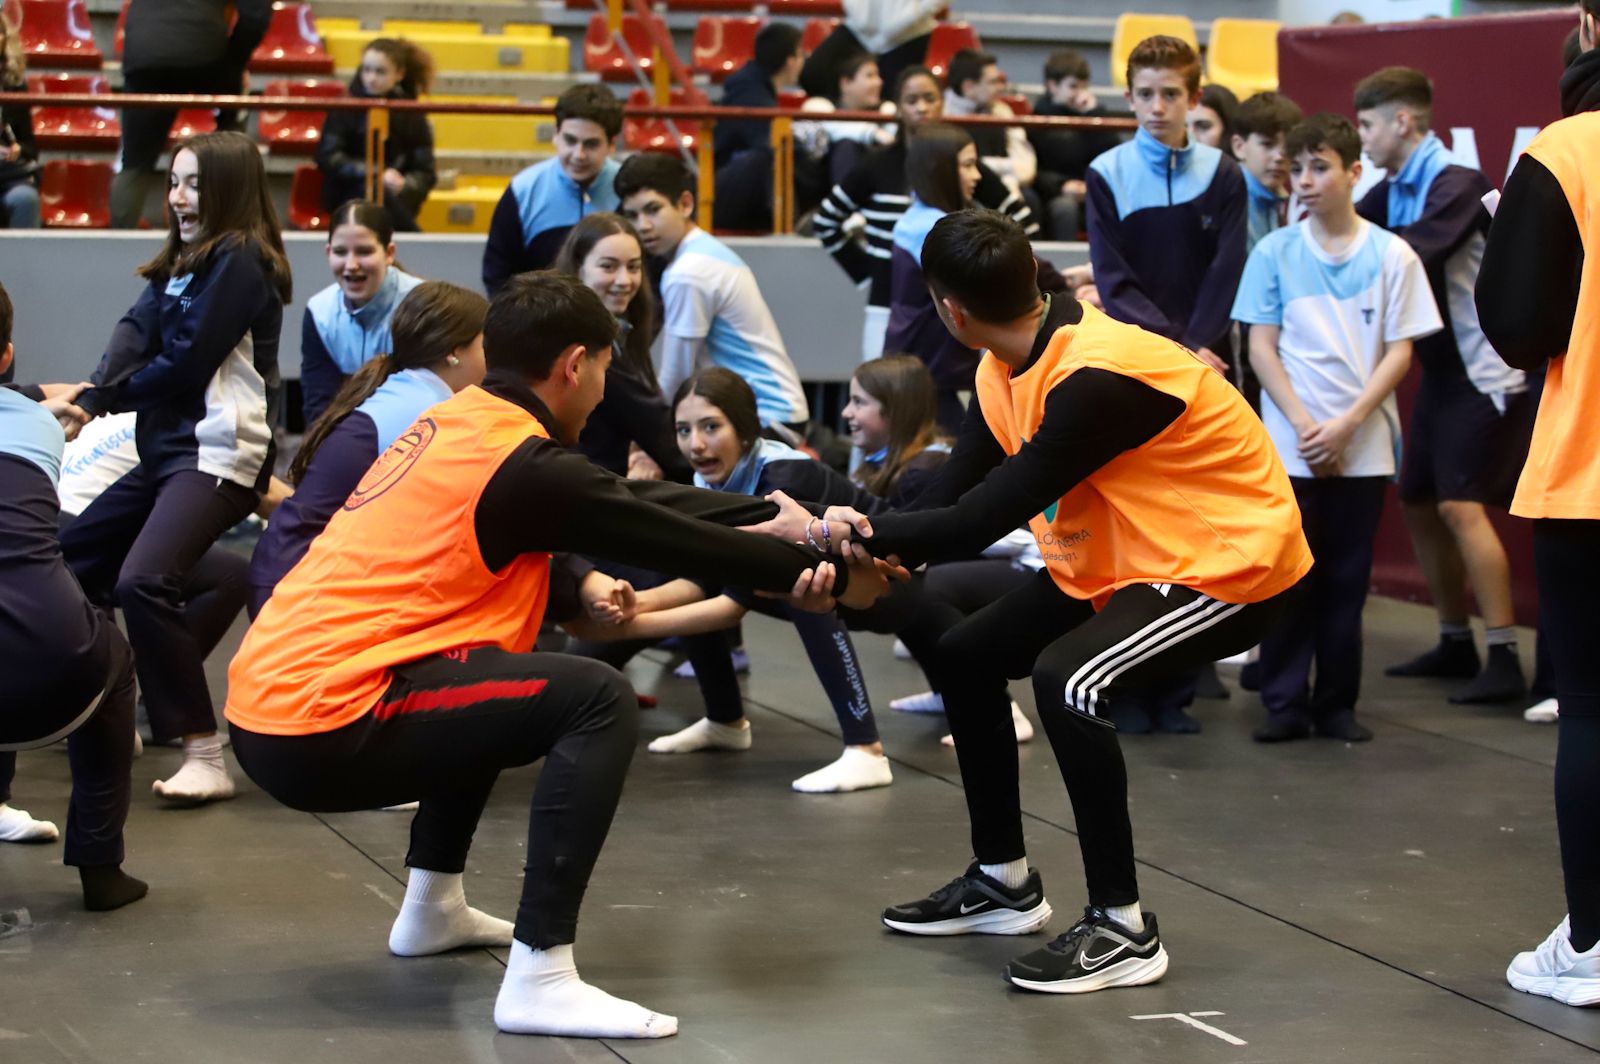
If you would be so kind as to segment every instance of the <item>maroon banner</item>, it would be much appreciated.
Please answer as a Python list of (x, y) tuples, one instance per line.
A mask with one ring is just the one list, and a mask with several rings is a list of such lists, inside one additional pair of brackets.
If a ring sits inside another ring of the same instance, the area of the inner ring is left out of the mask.
[[(1577, 21), (1574, 10), (1401, 23), (1286, 29), (1279, 34), (1280, 89), (1309, 113), (1331, 111), (1354, 117), (1352, 98), (1355, 84), (1368, 74), (1391, 64), (1422, 69), (1434, 83), (1433, 129), (1465, 162), (1473, 159), (1496, 186), (1502, 186), (1514, 156), (1537, 129), (1560, 118), (1557, 86), (1562, 70), (1560, 46)], [(1374, 559), (1373, 586), (1380, 593), (1425, 602), (1429, 598), (1397, 503), (1386, 507)], [(1530, 625), (1536, 622), (1537, 608), (1529, 522), (1490, 510), (1510, 557), (1518, 621)], [(1398, 393), (1403, 417), (1407, 424), (1420, 370), (1414, 369)]]

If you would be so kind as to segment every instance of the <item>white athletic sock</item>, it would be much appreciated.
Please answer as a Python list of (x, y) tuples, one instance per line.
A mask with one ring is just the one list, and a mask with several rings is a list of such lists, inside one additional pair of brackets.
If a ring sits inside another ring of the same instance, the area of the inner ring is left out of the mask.
[(1106, 911), (1108, 915), (1113, 920), (1137, 934), (1144, 931), (1144, 923), (1140, 904), (1136, 901), (1130, 905), (1107, 907)]
[(1508, 645), (1514, 649), (1517, 644), (1517, 634), (1515, 628), (1511, 626), (1491, 627), (1486, 629), (1486, 646), (1493, 647), (1499, 645)]
[(886, 756), (855, 747), (846, 747), (838, 759), (793, 781), (792, 788), (801, 793), (839, 793), (887, 786), (892, 783), (892, 774), (889, 761)]
[(388, 944), (391, 952), (399, 956), (424, 956), (464, 947), (509, 946), (513, 940), (512, 922), (496, 918), (468, 906), (465, 901), (462, 874), (411, 868), (405, 898), (391, 931)]
[(658, 1038), (677, 1034), (678, 1018), (654, 1012), (634, 1003), (611, 995), (583, 981), (577, 973), (571, 944), (538, 951), (520, 941), (512, 942), (507, 969), (495, 1004), (494, 1017), (497, 1028), (504, 1033), (599, 1038)]
[(53, 822), (34, 818), (27, 811), (11, 807), (4, 803), (0, 803), (0, 842), (36, 842), (53, 841), (59, 838), (59, 831)]
[(1467, 639), (1472, 637), (1472, 629), (1469, 623), (1440, 622), (1441, 641), (1447, 641), (1453, 639)]
[(195, 803), (229, 799), (235, 795), (234, 784), (223, 759), (220, 736), (186, 739), (183, 744), (184, 760), (179, 770), (166, 780), (154, 781), (152, 789), (155, 794), (166, 799), (180, 802)]
[(986, 875), (1013, 890), (1020, 888), (1028, 880), (1028, 860), (1025, 857), (999, 864), (980, 864), (980, 870)]
[(747, 721), (741, 726), (723, 724), (704, 718), (675, 733), (659, 737), (648, 744), (647, 749), (655, 753), (684, 753), (710, 749), (742, 751), (750, 749), (752, 741), (751, 729)]

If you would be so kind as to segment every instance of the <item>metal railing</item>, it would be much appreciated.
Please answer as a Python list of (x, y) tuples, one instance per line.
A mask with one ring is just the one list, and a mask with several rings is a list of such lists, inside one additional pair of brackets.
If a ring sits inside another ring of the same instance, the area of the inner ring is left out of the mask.
[[(193, 109), (277, 111), (366, 111), (367, 129), (365, 141), (366, 197), (378, 202), (382, 199), (383, 146), (388, 134), (390, 112), (551, 117), (555, 106), (542, 103), (513, 104), (470, 101), (410, 100), (224, 95), (41, 93), (0, 93), (0, 105), (25, 105), (50, 108)], [(626, 110), (628, 118), (699, 122), (697, 222), (710, 230), (715, 187), (712, 135), (717, 120), (770, 120), (773, 152), (774, 235), (793, 233), (794, 122), (799, 121), (840, 121), (894, 124), (900, 120), (895, 115), (876, 112), (842, 111), (806, 113), (779, 108), (656, 105)], [(1134, 131), (1136, 123), (1130, 118), (1036, 116), (994, 117), (995, 116), (949, 116), (940, 120), (957, 126), (1037, 129)]]

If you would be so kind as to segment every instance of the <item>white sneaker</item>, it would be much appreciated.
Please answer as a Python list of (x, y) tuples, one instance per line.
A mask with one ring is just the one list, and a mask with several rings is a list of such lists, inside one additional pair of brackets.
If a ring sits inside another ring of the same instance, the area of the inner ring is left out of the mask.
[(1523, 714), (1524, 720), (1530, 723), (1543, 724), (1557, 723), (1559, 716), (1558, 700), (1551, 696), (1525, 709)]
[(913, 656), (911, 652), (901, 639), (895, 638), (893, 645), (893, 655), (896, 660), (911, 660)]
[(945, 708), (943, 699), (941, 695), (930, 690), (892, 700), (890, 706), (892, 710), (910, 713), (943, 713)]
[(1573, 949), (1570, 939), (1570, 918), (1565, 918), (1537, 950), (1516, 954), (1505, 974), (1510, 985), (1519, 991), (1549, 997), (1572, 1006), (1587, 1006), (1600, 1004), (1600, 943), (1581, 954)]
[[(1033, 726), (1015, 701), (1011, 701), (1012, 716), (1016, 740), (1020, 745), (1031, 741), (1035, 734)], [(953, 748), (955, 744), (952, 735), (944, 735), (940, 741), (942, 745)]]

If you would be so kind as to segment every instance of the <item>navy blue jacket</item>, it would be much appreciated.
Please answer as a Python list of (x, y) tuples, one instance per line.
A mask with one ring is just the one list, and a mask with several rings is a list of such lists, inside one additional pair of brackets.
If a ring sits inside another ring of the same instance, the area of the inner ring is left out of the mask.
[(492, 298), (512, 275), (550, 267), (554, 262), (571, 228), (583, 217), (594, 212), (619, 210), (619, 203), (612, 184), (620, 165), (614, 158), (608, 159), (597, 176), (586, 186), (581, 186), (563, 171), (555, 157), (519, 171), (495, 207), (484, 251), (481, 274), (486, 293)]
[[(734, 72), (724, 83), (720, 105), (732, 107), (773, 108), (778, 107), (778, 96), (768, 72), (752, 59)], [(770, 121), (745, 119), (718, 121), (713, 131), (713, 151), (716, 165), (721, 166), (738, 153), (748, 150), (770, 148)]]
[(677, 447), (672, 414), (653, 374), (646, 375), (629, 364), (619, 350), (615, 350), (607, 373), (604, 398), (591, 414), (580, 435), (577, 449), (592, 461), (620, 476), (627, 474), (630, 445), (635, 443), (662, 468), (665, 479), (688, 484), (692, 478), (692, 469)]
[(1169, 149), (1141, 128), (1132, 140), (1099, 155), (1090, 164), (1087, 176), (1087, 225), (1095, 282), (1108, 315), (1178, 341), (1191, 349), (1223, 347), (1229, 331), (1231, 310), (1246, 258), (1247, 192), (1235, 160), (1216, 149), (1194, 143), (1181, 150)]

